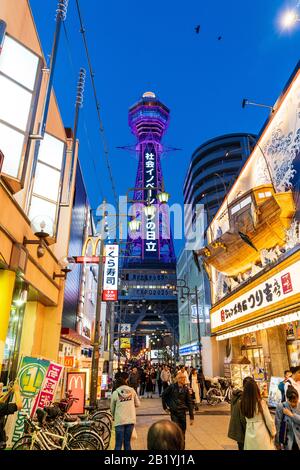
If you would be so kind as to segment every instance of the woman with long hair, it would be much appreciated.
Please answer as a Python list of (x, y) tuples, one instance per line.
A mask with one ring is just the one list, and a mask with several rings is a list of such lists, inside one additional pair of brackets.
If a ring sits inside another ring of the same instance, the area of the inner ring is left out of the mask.
[(257, 384), (253, 378), (249, 378), (244, 385), (244, 389), (241, 400), (241, 413), (246, 419), (246, 429), (244, 445), (244, 450), (275, 450), (274, 438), (276, 434), (276, 427), (270, 413), (266, 402), (261, 397), (260, 391)]

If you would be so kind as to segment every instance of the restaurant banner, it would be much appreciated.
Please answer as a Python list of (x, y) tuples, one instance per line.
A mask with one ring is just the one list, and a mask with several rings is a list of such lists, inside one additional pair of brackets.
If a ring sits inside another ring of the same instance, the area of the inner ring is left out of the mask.
[(85, 399), (86, 377), (86, 372), (67, 372), (67, 390), (72, 392), (72, 397), (78, 399), (78, 401), (74, 402), (69, 411), (70, 414), (84, 414)]
[(104, 273), (103, 292), (102, 301), (118, 301), (118, 267), (119, 245), (105, 245), (105, 260)]
[(17, 378), (23, 403), (23, 409), (13, 416), (9, 424), (10, 431), (8, 434), (11, 439), (12, 444), (16, 442), (23, 435), (25, 418), (24, 413), (31, 415), (32, 408), (34, 405), (35, 400), (38, 394), (41, 389), (51, 361), (25, 356), (21, 360), (18, 373)]
[(63, 370), (63, 366), (55, 363), (51, 362), (48, 368), (44, 381), (42, 388), (39, 392), (32, 409), (31, 416), (32, 418), (35, 414), (37, 408), (43, 408), (50, 405), (54, 401), (56, 392), (61, 375)]

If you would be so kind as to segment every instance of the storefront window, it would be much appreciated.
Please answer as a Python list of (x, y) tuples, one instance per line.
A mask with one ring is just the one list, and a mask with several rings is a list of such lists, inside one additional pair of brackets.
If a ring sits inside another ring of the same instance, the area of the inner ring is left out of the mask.
[(300, 322), (291, 322), (293, 323), (288, 323), (285, 327), (287, 343), (287, 347), (289, 362), (290, 367), (295, 367), (300, 365)]
[(22, 329), (24, 315), (25, 305), (19, 306), (13, 305), (11, 309), (10, 319), (9, 323), (8, 332), (5, 344), (3, 360), (0, 379), (0, 382), (2, 382), (6, 385), (16, 377), (19, 357), (19, 352)]

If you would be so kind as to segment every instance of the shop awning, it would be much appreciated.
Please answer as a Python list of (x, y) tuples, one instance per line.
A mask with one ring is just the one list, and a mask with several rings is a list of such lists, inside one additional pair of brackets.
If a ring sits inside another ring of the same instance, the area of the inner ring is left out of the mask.
[(81, 335), (74, 330), (70, 328), (62, 328), (61, 331), (61, 338), (72, 342), (78, 345), (91, 346), (92, 346), (91, 340), (82, 335)]

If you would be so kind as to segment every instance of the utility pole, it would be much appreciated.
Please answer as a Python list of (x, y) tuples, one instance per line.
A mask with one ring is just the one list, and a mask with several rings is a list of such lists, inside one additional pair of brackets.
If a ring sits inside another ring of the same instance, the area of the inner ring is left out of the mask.
[[(98, 265), (98, 275), (97, 294), (96, 311), (95, 324), (95, 328), (93, 346), (92, 365), (91, 376), (90, 399), (90, 405), (96, 406), (97, 402), (98, 375), (99, 363), (100, 330), (101, 310), (102, 297), (103, 275), (103, 267), (104, 245), (104, 227), (102, 226), (101, 234), (100, 239), (100, 251)], [(102, 206), (105, 207), (105, 201)]]
[(201, 338), (200, 321), (199, 310), (198, 299), (198, 295), (197, 286), (195, 286), (195, 299), (196, 303), (197, 319), (197, 325), (198, 341), (198, 345), (199, 363), (199, 367), (202, 367), (202, 363), (201, 346)]
[(112, 380), (113, 376), (113, 370), (114, 352), (114, 337), (115, 317), (115, 310), (114, 312), (115, 307), (115, 303), (113, 301), (112, 304), (110, 312), (110, 338), (109, 357), (109, 376)]

